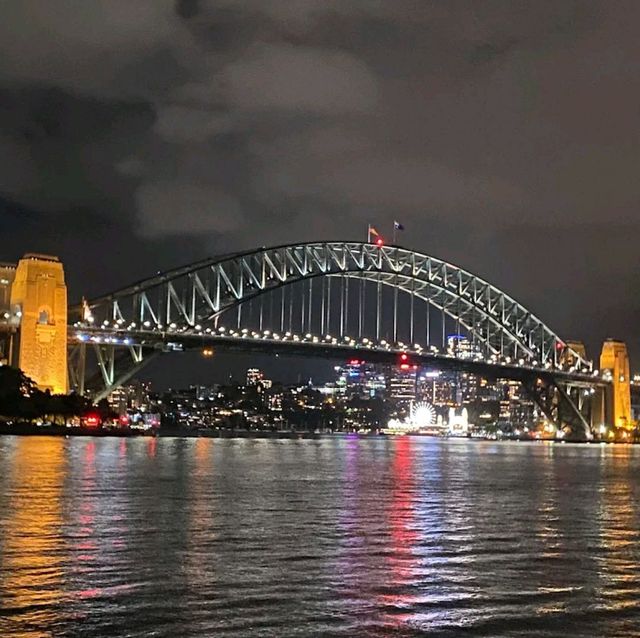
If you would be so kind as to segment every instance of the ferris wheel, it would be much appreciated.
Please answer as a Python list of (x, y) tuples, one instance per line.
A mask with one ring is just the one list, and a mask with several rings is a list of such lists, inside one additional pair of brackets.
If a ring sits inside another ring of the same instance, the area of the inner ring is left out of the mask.
[(410, 408), (409, 420), (412, 425), (419, 428), (430, 426), (436, 422), (436, 412), (434, 406), (425, 401), (413, 402)]

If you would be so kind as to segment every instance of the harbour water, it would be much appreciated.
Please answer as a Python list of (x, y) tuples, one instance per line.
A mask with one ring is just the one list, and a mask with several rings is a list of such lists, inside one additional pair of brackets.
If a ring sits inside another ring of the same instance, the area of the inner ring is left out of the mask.
[(374, 636), (640, 636), (640, 448), (631, 446), (512, 443), (403, 437), (328, 437), (304, 440), (4, 437), (0, 437), (0, 637), (9, 637)]

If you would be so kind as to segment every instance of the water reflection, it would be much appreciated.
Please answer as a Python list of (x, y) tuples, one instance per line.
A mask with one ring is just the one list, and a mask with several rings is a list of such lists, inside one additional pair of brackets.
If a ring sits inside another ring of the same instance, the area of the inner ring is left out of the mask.
[(638, 504), (639, 447), (505, 444), (411, 438), (335, 437), (311, 441), (178, 439), (57, 439), (0, 437), (0, 637), (153, 636), (405, 635), (554, 636), (562, 635), (599, 636), (640, 635), (640, 515)]
[(414, 464), (414, 443), (411, 437), (399, 437), (393, 446), (390, 478), (391, 484), (389, 505), (386, 512), (386, 523), (388, 527), (388, 545), (384, 554), (386, 565), (386, 575), (385, 582), (380, 589), (378, 604), (382, 610), (382, 623), (390, 627), (401, 628), (413, 614), (411, 604), (416, 597), (411, 588), (415, 581), (415, 574), (417, 563), (415, 552), (415, 544), (419, 537), (417, 528), (415, 507), (416, 501), (417, 469)]
[(618, 615), (612, 627), (622, 632), (628, 624), (628, 618), (635, 613), (637, 596), (640, 592), (638, 581), (640, 574), (637, 551), (640, 541), (640, 522), (637, 501), (637, 482), (627, 479), (633, 471), (633, 448), (629, 445), (615, 446), (612, 453), (600, 455), (603, 478), (600, 494), (600, 533), (599, 537), (602, 557), (598, 562), (600, 580), (597, 600), (600, 607), (612, 610)]
[(64, 566), (66, 549), (62, 533), (62, 491), (65, 469), (64, 441), (57, 438), (39, 438), (22, 437), (15, 439), (13, 449), (2, 460), (4, 478), (3, 487), (6, 503), (1, 516), (2, 546), (2, 558), (0, 573), (2, 612), (0, 619), (0, 636), (50, 636), (52, 627), (60, 620), (65, 594), (65, 577)]

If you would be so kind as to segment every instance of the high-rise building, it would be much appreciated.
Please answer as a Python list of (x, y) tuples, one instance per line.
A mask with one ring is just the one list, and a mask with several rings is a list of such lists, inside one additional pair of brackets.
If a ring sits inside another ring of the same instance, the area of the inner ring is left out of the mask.
[(257, 385), (262, 382), (264, 376), (262, 371), (256, 368), (248, 368), (246, 374), (246, 386), (253, 386)]
[(449, 335), (447, 338), (447, 355), (462, 359), (472, 359), (481, 353), (477, 345), (473, 344), (465, 335), (457, 335)]
[(363, 398), (379, 396), (385, 393), (386, 387), (386, 380), (385, 375), (381, 367), (358, 360), (354, 359), (342, 365), (335, 367), (336, 377), (336, 386), (338, 393), (345, 395), (358, 396)]
[(522, 385), (519, 381), (511, 380), (504, 380), (500, 382), (501, 390), (499, 420), (511, 423), (517, 425), (531, 425), (535, 417), (536, 412), (534, 402), (524, 393)]
[(406, 370), (401, 367), (397, 367), (392, 369), (387, 382), (387, 394), (390, 399), (400, 403), (409, 402), (415, 400), (416, 396), (417, 380), (416, 378), (418, 374), (417, 370), (409, 367)]
[[(134, 379), (134, 381), (113, 390), (108, 397), (108, 402), (112, 410), (119, 414), (123, 414), (128, 410), (138, 410), (143, 411), (149, 407), (150, 382), (142, 382)], [(196, 393), (198, 394), (198, 386), (196, 386)]]

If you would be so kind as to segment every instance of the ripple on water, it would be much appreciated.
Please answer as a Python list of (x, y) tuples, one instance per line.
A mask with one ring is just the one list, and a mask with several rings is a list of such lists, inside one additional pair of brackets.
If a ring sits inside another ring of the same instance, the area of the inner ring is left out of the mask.
[(77, 439), (1, 437), (0, 454), (0, 636), (16, 638), (30, 636), (359, 636), (417, 635), (450, 636), (605, 636), (640, 635), (640, 522), (638, 510), (640, 452), (635, 448), (523, 445), (409, 438), (324, 438), (313, 440), (265, 440), (157, 439), (152, 447), (146, 439)]

